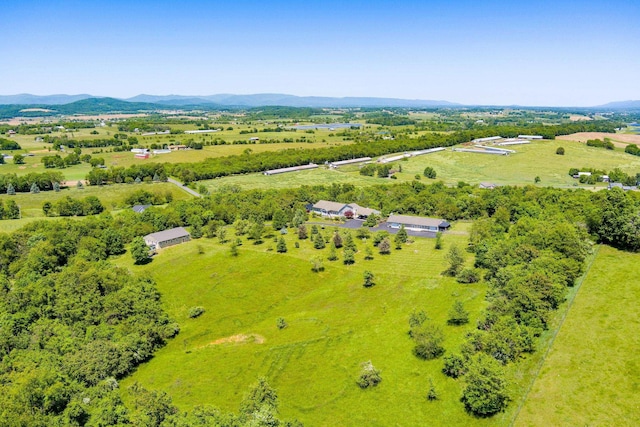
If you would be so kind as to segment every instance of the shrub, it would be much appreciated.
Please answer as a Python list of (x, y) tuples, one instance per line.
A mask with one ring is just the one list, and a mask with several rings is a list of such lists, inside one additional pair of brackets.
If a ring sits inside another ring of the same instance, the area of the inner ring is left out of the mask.
[(469, 313), (464, 307), (461, 301), (455, 301), (455, 302), (452, 308), (449, 312), (448, 324), (453, 325), (460, 325), (468, 323), (469, 319)]
[(432, 179), (435, 179), (437, 175), (435, 170), (431, 167), (426, 167), (423, 173), (425, 177)]
[(193, 306), (195, 307), (191, 307), (188, 311), (188, 316), (191, 318), (196, 318), (202, 315), (205, 311), (205, 310), (203, 307), (199, 306)]
[(287, 327), (288, 325), (285, 319), (281, 317), (280, 317), (276, 320), (276, 324), (277, 328), (281, 330)]
[(556, 151), (556, 154), (559, 155), (564, 155), (565, 153), (565, 149), (562, 147), (558, 147)]
[(358, 386), (363, 389), (377, 386), (382, 380), (380, 373), (380, 371), (373, 366), (371, 360), (362, 364), (362, 370), (360, 375), (357, 381)]
[(444, 357), (444, 364), (442, 370), (444, 374), (454, 379), (464, 375), (466, 372), (465, 360), (459, 355), (452, 354)]
[(425, 360), (430, 360), (441, 356), (446, 351), (442, 345), (444, 338), (443, 334), (440, 328), (433, 324), (425, 322), (421, 325), (412, 329), (410, 333), (416, 344), (414, 348), (414, 354), (418, 357)]
[(363, 274), (364, 283), (363, 284), (364, 287), (371, 287), (375, 285), (374, 278), (375, 278), (373, 273), (369, 270), (365, 270)]
[(478, 270), (471, 268), (466, 268), (461, 270), (456, 277), (456, 280), (460, 283), (468, 284), (475, 283), (479, 282), (480, 276)]

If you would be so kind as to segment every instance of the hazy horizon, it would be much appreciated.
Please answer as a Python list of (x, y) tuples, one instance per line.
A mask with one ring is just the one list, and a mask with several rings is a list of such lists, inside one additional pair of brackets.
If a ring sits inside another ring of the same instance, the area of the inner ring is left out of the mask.
[(504, 1), (442, 3), (430, 1), (363, 2), (307, 4), (284, 1), (268, 2), (240, 1), (229, 4), (191, 0), (178, 3), (169, 1), (140, 1), (133, 4), (119, 0), (103, 4), (87, 4), (68, 1), (45, 3), (28, 0), (0, 6), (5, 29), (0, 45), (5, 61), (0, 70), (0, 94), (76, 94), (128, 98), (141, 94), (200, 96), (216, 94), (252, 94), (271, 93), (326, 97), (373, 97), (448, 101), (468, 105), (567, 106), (584, 107), (640, 98), (640, 46), (640, 30), (636, 24), (640, 11), (639, 2), (618, 0), (608, 2), (546, 1), (522, 4)]

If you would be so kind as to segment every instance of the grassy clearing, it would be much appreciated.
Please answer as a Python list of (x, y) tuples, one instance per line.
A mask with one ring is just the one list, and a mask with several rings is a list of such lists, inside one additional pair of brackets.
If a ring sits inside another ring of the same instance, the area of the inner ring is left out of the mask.
[[(248, 386), (260, 375), (265, 375), (278, 390), (284, 418), (295, 417), (310, 425), (421, 425), (425, 420), (438, 425), (493, 425), (497, 421), (504, 423), (504, 413), (488, 421), (467, 416), (459, 400), (463, 384), (441, 375), (442, 360), (422, 361), (412, 355), (412, 342), (408, 336), (408, 317), (413, 309), (425, 309), (429, 317), (445, 330), (447, 350), (457, 350), (466, 332), (473, 328), (484, 305), (485, 285), (461, 285), (438, 274), (445, 268), (444, 251), (435, 251), (432, 239), (420, 239), (387, 257), (376, 254), (373, 261), (364, 261), (362, 241), (354, 266), (344, 266), (341, 261), (324, 261), (325, 271), (313, 274), (309, 260), (320, 254), (326, 258), (329, 249), (314, 250), (310, 241), (302, 241), (299, 249), (294, 247), (297, 236), (286, 235), (289, 251), (284, 255), (267, 250), (276, 246), (270, 239), (261, 245), (243, 244), (237, 258), (231, 257), (227, 246), (203, 239), (167, 249), (146, 266), (133, 266), (127, 254), (116, 261), (138, 272), (146, 272), (157, 280), (167, 311), (181, 324), (181, 334), (123, 383), (124, 388), (135, 380), (150, 388), (168, 391), (179, 406), (185, 408), (209, 403), (226, 410), (235, 410)], [(382, 371), (383, 381), (377, 389), (362, 391), (355, 384), (361, 363), (369, 360)], [(458, 327), (446, 325), (448, 313), (455, 299), (460, 299), (471, 313), (470, 325)], [(362, 288), (362, 276), (365, 268), (375, 273), (377, 285), (370, 289)], [(433, 379), (441, 399), (435, 403), (426, 400), (429, 377)], [(191, 306), (202, 306), (208, 311), (197, 319), (189, 319), (187, 313)], [(445, 244), (464, 243), (466, 235), (447, 235)], [(276, 329), (277, 317), (284, 317), (290, 326), (283, 330)]]
[(87, 186), (83, 189), (77, 189), (76, 187), (62, 188), (60, 192), (47, 191), (36, 194), (28, 193), (21, 193), (11, 196), (5, 194), (0, 196), (0, 200), (6, 201), (10, 199), (15, 201), (20, 206), (22, 218), (18, 220), (0, 220), (0, 231), (12, 231), (31, 221), (45, 218), (42, 208), (43, 203), (47, 201), (54, 203), (60, 199), (69, 196), (73, 198), (83, 198), (91, 195), (99, 198), (107, 210), (114, 211), (127, 207), (125, 201), (127, 196), (137, 190), (143, 189), (152, 193), (160, 192), (162, 195), (169, 191), (173, 196), (173, 200), (183, 200), (192, 197), (187, 193), (171, 183), (134, 184), (122, 184), (98, 187), (94, 186)]
[(640, 408), (637, 397), (640, 389), (640, 339), (638, 335), (640, 316), (637, 307), (640, 296), (640, 288), (636, 280), (640, 255), (620, 251), (607, 247), (602, 247), (559, 332), (541, 370), (515, 423), (519, 426), (560, 425), (637, 425), (640, 421)]

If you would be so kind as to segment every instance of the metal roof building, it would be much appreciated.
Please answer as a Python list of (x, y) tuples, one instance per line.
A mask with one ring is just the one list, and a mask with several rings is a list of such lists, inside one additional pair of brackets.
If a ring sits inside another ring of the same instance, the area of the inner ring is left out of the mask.
[(154, 233), (144, 236), (145, 243), (154, 249), (158, 248), (162, 248), (186, 242), (190, 240), (190, 235), (188, 231), (182, 227), (178, 227), (176, 228), (170, 229)]
[(291, 167), (277, 169), (264, 171), (263, 174), (266, 175), (273, 175), (277, 174), (297, 171), (313, 169), (318, 168), (318, 164), (309, 163), (311, 164), (306, 165)]

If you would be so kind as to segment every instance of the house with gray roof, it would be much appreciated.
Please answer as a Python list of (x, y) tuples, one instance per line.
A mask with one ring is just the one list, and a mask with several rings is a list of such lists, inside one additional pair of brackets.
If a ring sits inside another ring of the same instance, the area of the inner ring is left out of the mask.
[(348, 204), (323, 200), (321, 200), (310, 207), (310, 211), (314, 212), (322, 216), (333, 218), (334, 217), (354, 217), (364, 219), (373, 213), (380, 214), (380, 212), (373, 209), (362, 207), (354, 203)]
[(176, 228), (170, 229), (154, 233), (144, 236), (145, 243), (153, 249), (161, 249), (170, 246), (186, 242), (190, 240), (190, 235), (188, 231), (182, 227), (178, 227)]
[(450, 227), (450, 223), (443, 219), (412, 216), (391, 214), (387, 221), (388, 228), (399, 228), (403, 225), (406, 230), (416, 231), (435, 232), (441, 232), (446, 230)]

